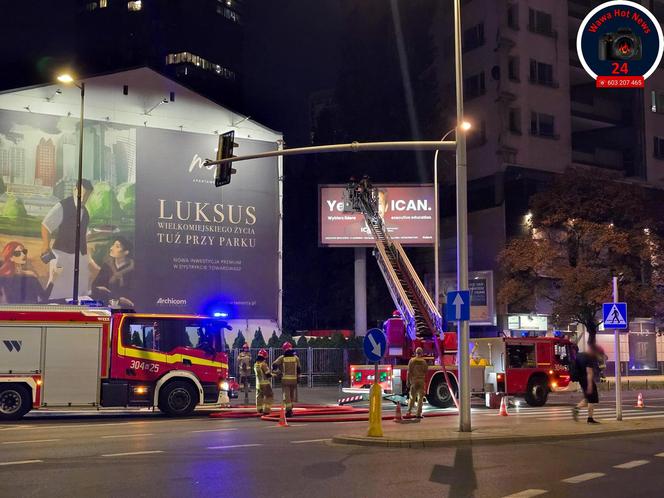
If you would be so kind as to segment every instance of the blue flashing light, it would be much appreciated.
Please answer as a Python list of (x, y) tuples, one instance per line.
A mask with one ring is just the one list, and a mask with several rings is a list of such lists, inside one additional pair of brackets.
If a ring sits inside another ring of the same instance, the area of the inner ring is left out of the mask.
[(521, 333), (521, 337), (525, 338), (529, 337), (529, 332), (527, 331), (525, 331)]
[(214, 312), (213, 315), (214, 317), (221, 318), (226, 318), (228, 317), (228, 313), (224, 312)]

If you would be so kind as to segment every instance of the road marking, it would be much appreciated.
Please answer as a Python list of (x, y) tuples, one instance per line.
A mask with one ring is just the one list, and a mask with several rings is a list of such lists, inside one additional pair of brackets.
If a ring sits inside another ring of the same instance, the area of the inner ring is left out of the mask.
[(206, 449), (213, 450), (225, 449), (242, 448), (253, 447), (262, 446), (262, 444), (241, 444), (237, 445), (233, 445), (217, 446), (211, 446)]
[(647, 460), (634, 460), (622, 464), (613, 466), (613, 468), (620, 469), (630, 469), (644, 465), (649, 463), (649, 461)]
[(125, 456), (142, 455), (155, 454), (164, 453), (164, 451), (160, 450), (153, 450), (149, 451), (145, 451), (131, 452), (122, 453), (104, 454), (100, 455), (103, 457), (116, 457)]
[(523, 491), (506, 496), (503, 498), (528, 498), (538, 496), (544, 494), (548, 492), (547, 490), (535, 489), (528, 489)]
[(0, 444), (4, 445), (21, 444), (37, 443), (52, 442), (60, 441), (63, 439), (45, 439), (41, 440), (33, 440), (15, 441), (11, 441), (3, 442)]
[(584, 482), (601, 477), (603, 477), (607, 474), (596, 472), (598, 473), (586, 473), (575, 476), (561, 480), (563, 482), (571, 484), (575, 484)]
[[(310, 424), (300, 423), (290, 423), (289, 422), (288, 427), (302, 427)], [(265, 427), (265, 429), (269, 429), (280, 428), (283, 426), (277, 425), (272, 425), (274, 426), (269, 426)]]
[(321, 439), (299, 440), (300, 441), (291, 441), (292, 444), (303, 444), (308, 443), (325, 442), (333, 440), (330, 438), (323, 438)]
[(226, 428), (224, 429), (213, 429), (199, 430), (189, 431), (192, 433), (197, 433), (216, 432), (220, 432), (235, 431), (238, 429), (234, 428)]
[(0, 466), (20, 465), (27, 464), (37, 463), (41, 463), (44, 461), (42, 460), (26, 460), (22, 461), (4, 462), (0, 462)]
[(664, 457), (664, 453), (659, 453), (657, 454), (653, 455), (656, 457)]
[(123, 438), (137, 437), (146, 436), (152, 436), (155, 434), (151, 433), (141, 433), (137, 434), (129, 434), (113, 435), (109, 435), (101, 436), (102, 439)]

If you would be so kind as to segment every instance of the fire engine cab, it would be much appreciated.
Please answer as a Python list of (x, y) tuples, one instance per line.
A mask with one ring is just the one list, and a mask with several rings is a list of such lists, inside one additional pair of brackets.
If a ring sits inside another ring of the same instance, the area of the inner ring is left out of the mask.
[(224, 330), (231, 328), (224, 320), (204, 316), (144, 314), (83, 306), (26, 305), (22, 306), (0, 306), (0, 420), (17, 420), (31, 410), (46, 407), (157, 407), (169, 416), (186, 416), (198, 406), (215, 406), (228, 403), (228, 359), (225, 350)]
[[(566, 389), (570, 382), (569, 363), (572, 343), (565, 338), (551, 337), (501, 337), (476, 339), (471, 340), (471, 393), (478, 396), (487, 393), (502, 393), (515, 396), (523, 396), (530, 406), (542, 406), (546, 403), (549, 393)], [(379, 383), (387, 394), (407, 395), (407, 363), (417, 347), (422, 347), (430, 364), (425, 385), (428, 401), (431, 405), (442, 408), (454, 406), (454, 402), (450, 389), (456, 395), (458, 391), (457, 344), (456, 332), (444, 333), (444, 339), (410, 339), (400, 318), (395, 317), (386, 321), (384, 328), (388, 343), (385, 364), (379, 366)], [(355, 393), (366, 391), (374, 381), (374, 365), (350, 365), (351, 386), (346, 392)], [(438, 351), (442, 351), (442, 362), (436, 354), (434, 340), (440, 340)]]

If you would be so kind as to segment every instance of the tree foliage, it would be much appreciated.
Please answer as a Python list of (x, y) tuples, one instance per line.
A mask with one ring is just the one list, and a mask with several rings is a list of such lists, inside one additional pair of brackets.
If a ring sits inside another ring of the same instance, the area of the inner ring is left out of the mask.
[(276, 348), (280, 347), (280, 343), (279, 338), (276, 333), (274, 330), (270, 338), (267, 343), (268, 348)]
[(544, 299), (552, 305), (554, 324), (563, 327), (573, 322), (584, 324), (593, 342), (601, 319), (601, 304), (612, 300), (612, 277), (621, 275), (620, 300), (628, 302), (631, 316), (651, 316), (661, 313), (664, 269), (663, 225), (657, 214), (657, 206), (661, 209), (661, 200), (654, 198), (654, 193), (636, 185), (617, 180), (604, 173), (572, 169), (557, 178), (550, 189), (533, 197), (524, 235), (510, 241), (499, 257), (502, 275), (498, 301), (509, 306), (511, 311), (533, 312)]
[(268, 346), (267, 345), (264, 339), (263, 334), (260, 328), (260, 326), (255, 332), (254, 337), (251, 343), (251, 348), (265, 348)]
[(27, 217), (27, 211), (23, 202), (21, 199), (12, 195), (8, 195), (8, 196), (3, 209), (2, 216), (10, 219), (15, 220), (23, 219)]
[(240, 349), (247, 342), (242, 332), (243, 331), (239, 331), (233, 343), (233, 349)]
[(118, 219), (122, 216), (123, 212), (118, 201), (111, 185), (105, 182), (99, 182), (94, 187), (94, 189), (86, 205), (91, 220), (103, 223), (109, 223)]

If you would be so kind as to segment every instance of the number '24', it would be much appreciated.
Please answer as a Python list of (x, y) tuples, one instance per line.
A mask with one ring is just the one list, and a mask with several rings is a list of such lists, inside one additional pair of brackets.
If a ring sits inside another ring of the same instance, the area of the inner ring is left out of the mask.
[(612, 74), (617, 75), (622, 73), (623, 74), (629, 74), (629, 70), (628, 63), (624, 63), (620, 64), (620, 63), (616, 62), (612, 63)]

